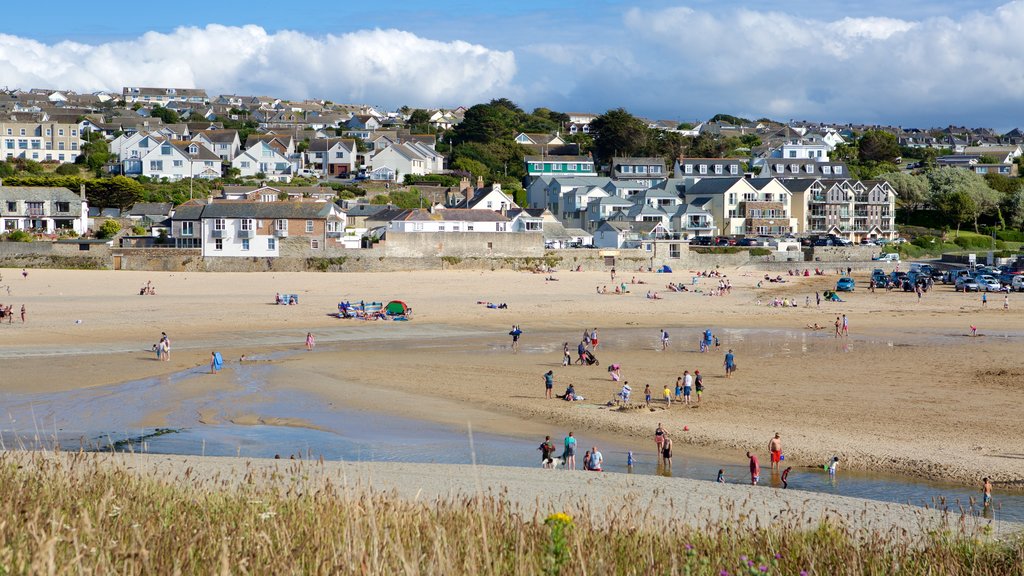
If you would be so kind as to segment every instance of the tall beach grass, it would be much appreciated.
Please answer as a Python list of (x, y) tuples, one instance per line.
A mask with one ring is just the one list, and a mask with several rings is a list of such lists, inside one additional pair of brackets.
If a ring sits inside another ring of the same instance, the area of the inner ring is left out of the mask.
[(54, 458), (42, 453), (0, 453), (0, 574), (402, 574), (406, 575), (497, 574), (624, 574), (761, 575), (837, 574), (1024, 575), (1024, 546), (1019, 539), (996, 541), (983, 534), (965, 534), (954, 528), (916, 535), (904, 531), (879, 533), (851, 528), (841, 517), (814, 524), (784, 521), (768, 526), (749, 526), (738, 511), (734, 521), (696, 526), (656, 519), (633, 507), (599, 513), (579, 503), (556, 514), (519, 510), (500, 495), (413, 501), (366, 487), (331, 483), (316, 473), (317, 462), (283, 462), (272, 472), (250, 470), (244, 475), (198, 480), (189, 469), (174, 477), (159, 478), (110, 465), (105, 455), (80, 454)]

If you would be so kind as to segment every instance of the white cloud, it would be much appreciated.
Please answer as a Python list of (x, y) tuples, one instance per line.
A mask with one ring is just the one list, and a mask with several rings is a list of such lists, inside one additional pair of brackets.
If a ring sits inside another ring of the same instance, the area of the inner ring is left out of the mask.
[(318, 97), (391, 106), (406, 104), (424, 106), (472, 103), (504, 94), (516, 72), (515, 56), (509, 51), (499, 51), (461, 41), (442, 42), (423, 38), (407, 31), (375, 29), (316, 38), (292, 30), (269, 33), (260, 26), (231, 27), (211, 24), (203, 28), (182, 27), (168, 34), (149, 32), (133, 40), (92, 45), (65, 42), (49, 45), (16, 36), (0, 34), (0, 79), (9, 87), (50, 87), (85, 91), (106, 90), (119, 92), (123, 86), (205, 87), (210, 93), (266, 93), (291, 98)]
[[(1005, 125), (1017, 120), (1003, 116), (1024, 105), (1024, 57), (1019, 31), (1024, 30), (1024, 0), (1014, 0), (990, 11), (960, 11), (951, 17), (893, 18), (879, 16), (822, 18), (782, 12), (785, 8), (763, 11), (741, 8), (717, 8), (713, 11), (678, 6), (662, 9), (633, 8), (623, 13), (623, 31), (600, 38), (601, 50), (622, 53), (621, 60), (632, 62), (629, 68), (610, 69), (604, 64), (604, 76), (577, 69), (578, 76), (591, 78), (566, 98), (591, 98), (593, 109), (622, 105), (647, 113), (678, 117), (719, 112), (792, 118), (921, 122), (957, 122), (971, 120)], [(632, 91), (600, 86), (601, 82), (634, 86)]]

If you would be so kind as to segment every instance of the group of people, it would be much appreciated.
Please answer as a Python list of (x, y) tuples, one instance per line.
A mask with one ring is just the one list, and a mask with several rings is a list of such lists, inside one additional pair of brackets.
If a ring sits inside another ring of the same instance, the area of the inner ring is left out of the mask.
[(293, 294), (291, 295), (283, 295), (279, 293), (275, 293), (275, 304), (282, 305), (298, 305), (298, 300), (297, 296)]
[(140, 288), (139, 295), (156, 295), (155, 287), (152, 285), (151, 281), (147, 281), (146, 285)]
[(171, 344), (166, 332), (162, 332), (161, 337), (158, 343), (154, 344), (152, 348), (156, 356), (156, 360), (161, 361), (170, 361), (170, 356)]
[[(14, 312), (13, 305), (9, 305), (5, 306), (0, 303), (0, 324), (6, 318), (9, 324), (13, 322)], [(26, 308), (23, 303), (20, 310), (20, 317), (23, 324), (26, 320)]]
[[(563, 454), (557, 458), (561, 460), (566, 470), (576, 470), (576, 462), (577, 440), (571, 430), (563, 441)], [(595, 445), (583, 455), (583, 469), (589, 471), (603, 471), (604, 457)], [(543, 468), (555, 468), (555, 457), (556, 448), (549, 434), (537, 449), (541, 451), (541, 464)]]
[[(626, 294), (630, 293), (625, 282), (622, 282), (614, 287), (614, 294)], [(606, 285), (603, 286), (596, 286), (596, 294), (610, 294)]]

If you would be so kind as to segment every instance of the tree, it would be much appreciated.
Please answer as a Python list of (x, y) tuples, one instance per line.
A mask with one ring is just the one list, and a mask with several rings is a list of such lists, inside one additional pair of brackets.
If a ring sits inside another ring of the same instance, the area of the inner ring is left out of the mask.
[(178, 113), (171, 109), (158, 106), (154, 106), (150, 113), (152, 117), (160, 118), (165, 124), (175, 124), (180, 122), (180, 117)]
[(1021, 188), (1021, 180), (1018, 178), (1011, 178), (999, 173), (989, 172), (984, 175), (984, 178), (989, 187), (1004, 195), (1011, 194)]
[(123, 211), (141, 200), (145, 189), (138, 181), (122, 176), (117, 176), (107, 179), (91, 180), (86, 182), (86, 194), (90, 205), (101, 207), (116, 207)]
[(430, 114), (426, 110), (420, 109), (415, 109), (409, 117), (408, 124), (411, 126), (420, 125), (424, 125), (429, 124), (430, 120)]
[(474, 105), (466, 111), (462, 122), (457, 125), (453, 131), (452, 140), (453, 144), (459, 144), (469, 142), (487, 143), (502, 139), (510, 139), (518, 128), (521, 111), (516, 106), (506, 99), (492, 101), (491, 103)]
[(1002, 213), (1007, 225), (1011, 228), (1019, 230), (1024, 229), (1024, 189), (1020, 188), (1005, 196), (1000, 206)]
[(632, 156), (641, 155), (647, 147), (649, 130), (645, 124), (622, 108), (610, 110), (591, 121), (590, 126), (591, 134), (594, 138), (594, 152), (597, 160), (601, 162), (610, 162), (613, 156)]
[(890, 173), (880, 174), (879, 178), (888, 182), (892, 187), (896, 193), (896, 202), (899, 207), (907, 209), (914, 208), (926, 200), (928, 192), (928, 182), (924, 177), (912, 174), (901, 172), (888, 172)]
[(860, 162), (864, 163), (871, 162), (894, 162), (900, 155), (900, 150), (897, 138), (892, 134), (878, 130), (870, 130), (865, 132), (858, 142), (858, 154)]
[(113, 238), (121, 229), (121, 225), (117, 220), (107, 219), (101, 225), (96, 234), (97, 238)]
[(13, 166), (7, 162), (0, 160), (0, 177), (4, 177), (4, 178), (12, 176), (15, 174), (15, 170)]
[(727, 114), (717, 114), (711, 118), (709, 122), (720, 122), (734, 125), (738, 125), (747, 124), (751, 122), (747, 119)]
[[(927, 178), (931, 190), (929, 196), (930, 202), (957, 224), (957, 234), (961, 224), (966, 221), (973, 221), (975, 231), (978, 232), (978, 219), (982, 216), (994, 212), (998, 206), (999, 194), (988, 186), (982, 177), (969, 170), (951, 167), (943, 167), (928, 171)], [(965, 219), (965, 212), (969, 215)]]
[(452, 168), (468, 172), (475, 177), (489, 177), (490, 171), (486, 165), (474, 159), (465, 156), (459, 158), (452, 164)]

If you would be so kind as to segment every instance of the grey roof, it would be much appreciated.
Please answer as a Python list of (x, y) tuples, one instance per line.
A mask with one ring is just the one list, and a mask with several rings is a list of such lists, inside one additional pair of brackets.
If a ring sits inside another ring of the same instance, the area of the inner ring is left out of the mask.
[(608, 196), (595, 199), (589, 205), (606, 206), (633, 206), (633, 202), (614, 196)]
[(276, 219), (313, 219), (326, 217), (335, 206), (331, 203), (313, 202), (218, 202), (204, 206), (201, 218), (253, 218)]
[(675, 192), (653, 187), (643, 191), (634, 196), (635, 199), (677, 199), (680, 197)]
[(566, 162), (570, 163), (593, 162), (592, 158), (585, 156), (547, 156), (525, 156), (525, 162), (555, 162), (562, 163)]
[(712, 198), (707, 196), (702, 196), (694, 198), (684, 205), (681, 205), (674, 215), (674, 217), (677, 217), (689, 214), (707, 214), (708, 210), (704, 208), (708, 203), (712, 201)]
[(627, 211), (627, 215), (632, 218), (639, 216), (653, 216), (664, 217), (668, 215), (663, 209), (650, 206), (646, 204), (639, 204), (633, 206), (631, 209)]
[(345, 210), (349, 216), (367, 217), (374, 216), (386, 210), (390, 210), (395, 209), (393, 205), (372, 204), (364, 202), (349, 205)]
[(767, 177), (769, 178), (752, 178), (747, 181), (757, 190), (761, 190), (772, 182), (779, 179)]
[(465, 209), (445, 209), (435, 210), (433, 213), (428, 210), (420, 209), (410, 211), (399, 219), (406, 221), (431, 221), (435, 220), (469, 222), (509, 222), (507, 217), (495, 211), (487, 210)]
[(175, 208), (172, 218), (174, 220), (200, 220), (205, 205), (198, 202), (188, 202)]
[(151, 203), (135, 203), (128, 213), (132, 216), (169, 215), (174, 207), (172, 203), (160, 203), (155, 202)]
[(322, 138), (320, 139), (315, 139), (310, 141), (308, 150), (312, 152), (323, 152), (340, 143), (344, 144), (347, 149), (351, 150), (355, 150), (355, 140), (346, 138)]
[(36, 202), (68, 202), (72, 203), (81, 202), (82, 199), (80, 195), (64, 187), (31, 187), (9, 186), (0, 186), (0, 200), (5, 201), (14, 201), (18, 200)]
[(687, 195), (698, 194), (723, 194), (744, 178), (738, 177), (731, 178), (703, 178), (691, 186), (687, 191)]
[(779, 181), (791, 192), (802, 192), (807, 190), (814, 184), (815, 180), (809, 179), (783, 179)]
[(664, 158), (658, 157), (612, 157), (612, 165), (615, 166), (620, 164), (633, 165), (657, 165), (664, 166), (665, 162)]
[(650, 233), (655, 227), (661, 224), (661, 222), (639, 221), (625, 221), (627, 220), (613, 221), (607, 220), (602, 223), (601, 228), (610, 227), (620, 232), (636, 232), (642, 234)]
[(367, 217), (367, 222), (388, 222), (399, 219), (406, 215), (410, 211), (406, 209), (396, 208), (389, 205), (383, 210), (381, 210)]

